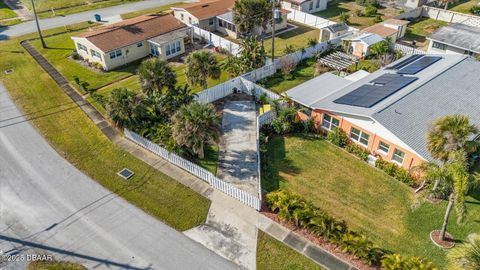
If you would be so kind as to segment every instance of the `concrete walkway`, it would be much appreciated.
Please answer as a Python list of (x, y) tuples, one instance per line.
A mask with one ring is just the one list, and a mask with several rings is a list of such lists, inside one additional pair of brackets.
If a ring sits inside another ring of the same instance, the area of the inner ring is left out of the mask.
[(224, 104), (222, 125), (222, 134), (219, 146), (219, 156), (217, 172), (217, 177), (227, 182), (231, 183), (237, 187), (255, 196), (258, 196), (259, 185), (258, 172), (257, 147), (256, 138), (257, 134), (256, 127), (256, 119), (257, 115), (255, 102), (247, 100), (233, 100), (228, 101)]

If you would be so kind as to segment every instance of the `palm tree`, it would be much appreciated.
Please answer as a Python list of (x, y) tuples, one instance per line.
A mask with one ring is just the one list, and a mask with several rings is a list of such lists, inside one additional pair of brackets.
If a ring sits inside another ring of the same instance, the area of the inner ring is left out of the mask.
[(182, 87), (183, 86), (178, 86), (174, 88), (170, 88), (165, 95), (164, 98), (163, 106), (167, 112), (171, 113), (176, 111), (179, 108), (184, 105), (186, 105), (193, 101), (196, 95), (191, 90), (187, 84), (186, 84)]
[(476, 234), (472, 234), (468, 236), (468, 237), (466, 242), (457, 247), (453, 249), (447, 254), (448, 262), (448, 269), (453, 270), (476, 270), (480, 269), (480, 235)]
[(193, 102), (183, 106), (172, 116), (172, 133), (178, 145), (190, 148), (200, 159), (204, 159), (204, 148), (205, 144), (218, 142), (220, 134), (220, 116), (216, 111), (212, 104), (202, 104), (197, 102)]
[(139, 78), (142, 90), (145, 94), (150, 95), (154, 94), (158, 95), (162, 94), (164, 88), (171, 88), (175, 87), (177, 81), (176, 74), (168, 63), (167, 61), (156, 58), (150, 58), (143, 61), (142, 62), (137, 71)]
[(261, 27), (261, 39), (263, 45), (263, 38), (268, 27), (272, 20), (272, 1), (268, 0), (237, 0), (234, 5), (233, 10), (234, 17), (233, 18), (235, 24), (240, 32), (245, 33), (249, 33), (254, 35), (259, 26)]
[(225, 70), (230, 76), (232, 78), (238, 77), (240, 75), (245, 72), (244, 69), (244, 67), (240, 58), (238, 57), (233, 56), (229, 56), (226, 60), (224, 66)]
[(249, 37), (242, 40), (242, 47), (243, 49), (241, 53), (241, 60), (243, 67), (243, 71), (246, 72), (250, 71), (254, 69), (259, 68), (265, 65), (266, 59), (266, 53), (264, 47), (258, 43), (256, 37)]
[(221, 74), (221, 70), (217, 60), (214, 54), (208, 51), (198, 51), (190, 53), (186, 59), (186, 72), (187, 80), (190, 85), (197, 85), (202, 86), (204, 90), (208, 87), (207, 78), (218, 79)]
[(130, 128), (134, 127), (137, 119), (138, 114), (138, 108), (140, 101), (136, 93), (125, 88), (119, 88), (113, 90), (107, 100), (106, 108), (109, 116), (114, 121), (115, 125), (121, 128)]
[(474, 152), (477, 147), (477, 143), (469, 139), (478, 132), (477, 128), (471, 124), (468, 116), (456, 114), (442, 117), (436, 120), (433, 125), (429, 130), (427, 134), (427, 146), (433, 158), (441, 160), (442, 162), (446, 162), (450, 156), (450, 152), (460, 149), (464, 149), (468, 153)]

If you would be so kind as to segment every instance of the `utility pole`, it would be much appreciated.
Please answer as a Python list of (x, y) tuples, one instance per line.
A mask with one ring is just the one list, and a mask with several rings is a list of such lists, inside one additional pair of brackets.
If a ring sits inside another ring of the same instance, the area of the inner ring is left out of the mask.
[(276, 11), (275, 7), (276, 1), (274, 0), (272, 0), (272, 25), (271, 29), (272, 39), (272, 64), (274, 63), (275, 53), (275, 21)]
[(36, 12), (35, 3), (34, 5), (34, 0), (31, 0), (32, 8), (34, 13), (36, 24), (37, 29), (42, 45), (43, 48), (47, 48), (47, 47), (43, 38), (40, 27), (37, 14)]

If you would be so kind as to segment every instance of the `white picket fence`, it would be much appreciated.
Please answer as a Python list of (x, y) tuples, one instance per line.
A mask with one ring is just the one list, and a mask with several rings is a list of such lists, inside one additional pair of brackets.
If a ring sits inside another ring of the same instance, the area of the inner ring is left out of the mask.
[(397, 43), (390, 44), (390, 45), (393, 50), (401, 51), (406, 54), (408, 55), (411, 54), (426, 54), (426, 52), (412, 47)]
[(250, 95), (254, 95), (257, 98), (264, 94), (270, 99), (272, 100), (276, 100), (281, 98), (281, 96), (269, 90), (262, 87), (263, 86), (258, 85), (251, 81), (241, 76), (241, 80), (244, 86), (244, 92)]
[(193, 25), (191, 25), (191, 26), (193, 30), (194, 36), (205, 39), (207, 42), (217, 47), (220, 47), (225, 49), (235, 56), (239, 54), (241, 50), (241, 46), (235, 43), (210, 32)]
[[(287, 15), (287, 19), (300, 23), (319, 29), (321, 29), (333, 24), (337, 24), (339, 22), (332, 21), (307, 13), (297, 10), (289, 8), (286, 8), (291, 12)], [(358, 31), (358, 29), (351, 27), (349, 27), (349, 31)]]
[(195, 100), (201, 103), (205, 104), (210, 103), (227, 96), (234, 93), (235, 89), (239, 90), (243, 90), (243, 85), (240, 77), (237, 77), (230, 80), (217, 85), (202, 91), (196, 94)]
[(249, 206), (257, 210), (260, 210), (261, 204), (261, 197), (254, 196), (218, 178), (210, 172), (199, 166), (173, 153), (137, 134), (127, 129), (124, 129), (125, 137), (142, 147), (173, 164), (205, 181), (210, 185), (215, 188)]

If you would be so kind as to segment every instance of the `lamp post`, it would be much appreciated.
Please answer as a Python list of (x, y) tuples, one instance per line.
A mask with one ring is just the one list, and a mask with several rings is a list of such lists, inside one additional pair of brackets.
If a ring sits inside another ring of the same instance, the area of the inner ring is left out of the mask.
[(45, 48), (47, 47), (43, 38), (40, 27), (37, 14), (36, 12), (35, 3), (34, 5), (34, 0), (31, 0), (32, 8), (33, 10), (36, 23), (37, 30), (40, 38), (41, 39), (42, 47)]
[(277, 20), (280, 19), (280, 12), (276, 7), (276, 0), (272, 0), (272, 29), (271, 34), (272, 32), (272, 63), (274, 62), (275, 54), (275, 25)]

